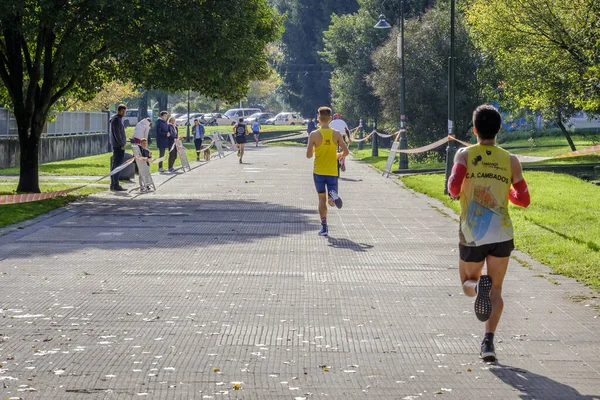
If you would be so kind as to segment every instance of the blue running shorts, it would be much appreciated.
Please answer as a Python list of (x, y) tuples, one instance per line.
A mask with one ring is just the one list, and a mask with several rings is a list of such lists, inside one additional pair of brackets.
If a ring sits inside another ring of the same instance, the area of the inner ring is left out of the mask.
[(333, 176), (313, 174), (315, 186), (317, 193), (327, 193), (333, 190), (338, 191), (338, 176)]

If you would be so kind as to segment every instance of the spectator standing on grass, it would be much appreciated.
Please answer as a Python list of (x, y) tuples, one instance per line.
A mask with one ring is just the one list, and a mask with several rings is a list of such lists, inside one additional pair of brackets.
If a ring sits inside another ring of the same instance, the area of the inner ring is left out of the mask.
[[(127, 109), (125, 105), (122, 104), (117, 107), (117, 114), (112, 117), (110, 121), (110, 141), (113, 152), (111, 171), (118, 167), (123, 163), (124, 159), (126, 140), (125, 128), (123, 122), (123, 117)], [(118, 172), (111, 176), (111, 180), (110, 191), (126, 191), (119, 183), (119, 172)]]
[[(157, 146), (159, 150), (159, 157), (162, 158), (165, 154), (165, 149), (170, 149), (169, 142), (169, 138), (170, 134), (169, 130), (169, 126), (167, 122), (168, 112), (163, 110), (160, 114), (160, 117), (157, 121), (156, 133), (157, 139)], [(164, 172), (162, 160), (159, 164), (159, 172)]]
[(194, 119), (194, 125), (192, 129), (192, 130), (196, 152), (197, 158), (196, 156), (196, 161), (200, 161), (200, 153), (202, 148), (202, 144), (204, 139), (205, 131), (204, 125), (200, 123), (198, 119)]
[(147, 117), (138, 122), (135, 127), (133, 135), (134, 143), (139, 145), (142, 139), (148, 139), (148, 135), (151, 127), (151, 118)]
[(173, 167), (175, 161), (177, 157), (178, 153), (176, 149), (172, 147), (177, 139), (178, 141), (178, 129), (175, 118), (171, 117), (168, 121), (169, 122), (168, 126), (170, 135), (169, 136), (169, 147), (170, 151), (168, 161), (169, 159), (168, 165), (169, 169), (168, 170), (170, 173), (175, 171)]

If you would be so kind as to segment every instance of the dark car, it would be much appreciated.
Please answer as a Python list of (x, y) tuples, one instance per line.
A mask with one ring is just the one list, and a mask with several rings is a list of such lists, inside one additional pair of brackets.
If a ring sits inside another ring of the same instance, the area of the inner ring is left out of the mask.
[(266, 124), (267, 120), (274, 117), (274, 113), (255, 113), (246, 118), (245, 122), (250, 123), (254, 123), (252, 122), (257, 121), (262, 125)]

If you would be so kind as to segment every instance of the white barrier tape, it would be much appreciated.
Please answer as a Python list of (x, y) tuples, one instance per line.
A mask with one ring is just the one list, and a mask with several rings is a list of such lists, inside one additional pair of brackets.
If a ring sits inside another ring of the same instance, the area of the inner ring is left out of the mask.
[(15, 204), (19, 204), (37, 201), (44, 200), (65, 195), (69, 193), (85, 187), (86, 185), (60, 191), (41, 193), (18, 194), (14, 195), (4, 195), (0, 196), (0, 205)]
[(135, 157), (132, 157), (114, 169), (108, 174), (97, 180), (102, 180), (112, 176), (126, 168), (127, 166), (135, 161)]
[[(573, 151), (556, 156), (550, 157), (542, 157), (522, 155), (515, 155), (521, 163), (527, 163), (538, 162), (553, 159), (557, 159), (564, 158), (581, 156), (585, 155), (594, 154), (600, 151), (600, 145), (595, 145), (590, 147), (579, 150)], [(473, 144), (457, 139), (454, 137), (448, 137), (451, 139), (467, 147), (473, 145)]]
[(375, 131), (372, 132), (366, 136), (362, 138), (358, 139), (352, 139), (352, 142), (363, 142), (367, 140), (373, 135), (375, 134)]
[(595, 145), (588, 148), (583, 149), (566, 153), (565, 154), (553, 157), (554, 158), (558, 158), (573, 157), (591, 154), (595, 153), (600, 151), (600, 145)]
[(442, 145), (448, 141), (448, 137), (445, 137), (435, 142), (428, 145), (417, 148), (400, 150), (402, 149), (395, 150), (394, 152), (398, 153), (413, 154), (420, 153), (435, 149), (436, 148)]

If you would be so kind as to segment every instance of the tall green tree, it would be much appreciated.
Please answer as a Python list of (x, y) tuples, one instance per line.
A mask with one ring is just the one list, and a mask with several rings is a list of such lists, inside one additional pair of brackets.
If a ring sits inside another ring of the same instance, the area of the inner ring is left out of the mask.
[[(39, 192), (38, 165), (38, 149), (40, 136), (50, 110), (61, 97), (68, 95), (83, 100), (92, 99), (104, 84), (114, 79), (128, 79), (137, 84), (171, 91), (193, 89), (209, 96), (235, 100), (244, 96), (250, 81), (266, 77), (269, 69), (265, 47), (281, 34), (281, 20), (265, 0), (217, 0), (205, 1), (185, 0), (171, 1), (147, 0), (115, 1), (93, 0), (4, 0), (0, 9), (0, 78), (5, 87), (9, 105), (14, 109), (20, 144), (20, 175), (18, 192)], [(202, 20), (196, 24), (191, 16), (197, 16)]]
[(356, 11), (358, 7), (356, 0), (274, 0), (273, 2), (282, 14), (286, 14), (285, 29), (281, 45), (283, 56), (277, 65), (277, 70), (284, 82), (283, 88), (287, 94), (289, 104), (291, 108), (306, 115), (314, 115), (319, 105), (326, 105), (330, 103), (330, 89), (329, 82), (332, 70), (331, 66), (321, 59), (318, 52), (323, 50), (323, 31), (329, 26), (332, 14), (343, 14)]
[(324, 39), (325, 49), (320, 55), (335, 68), (331, 78), (332, 104), (336, 112), (340, 112), (345, 118), (355, 120), (371, 118), (377, 119), (378, 108), (377, 104), (379, 100), (375, 95), (372, 88), (367, 81), (368, 75), (373, 72), (372, 53), (389, 37), (389, 32), (372, 28), (376, 21), (369, 13), (362, 9), (355, 13), (340, 16), (334, 15), (329, 29), (324, 32)]
[[(423, 145), (447, 136), (448, 68), (448, 59), (450, 52), (450, 10), (447, 3), (441, 3), (420, 17), (407, 20), (405, 27), (405, 61), (407, 134), (409, 142), (414, 145)], [(471, 127), (472, 110), (483, 101), (481, 94), (483, 85), (478, 79), (477, 72), (483, 61), (476, 50), (468, 35), (462, 14), (457, 12), (455, 49), (456, 65), (456, 133), (459, 138), (466, 138)], [(384, 116), (387, 120), (400, 121), (400, 61), (397, 56), (396, 27), (390, 38), (373, 56), (375, 71), (368, 79), (382, 103)]]
[(505, 106), (538, 110), (546, 117), (554, 120), (562, 130), (572, 149), (576, 149), (563, 123), (577, 110), (581, 109), (592, 114), (600, 114), (600, 2), (595, 0), (497, 0), (492, 2), (484, 0), (474, 0), (468, 5), (467, 18), (471, 33), (478, 47), (494, 62), (499, 80), (497, 85), (501, 90)]
[[(321, 54), (325, 60), (335, 68), (331, 78), (332, 105), (346, 117), (356, 120), (360, 118), (376, 118), (379, 110), (378, 104), (379, 98), (373, 93), (373, 89), (366, 79), (375, 70), (371, 57), (377, 48), (390, 38), (389, 30), (373, 29), (380, 13), (383, 13), (392, 25), (399, 25), (401, 6), (404, 4), (405, 18), (421, 14), (432, 1), (414, 0), (399, 1), (393, 0), (383, 1), (367, 0), (359, 0), (360, 8), (356, 13), (332, 17), (332, 23), (324, 34), (325, 49)], [(391, 37), (396, 38), (398, 32), (394, 32)]]

